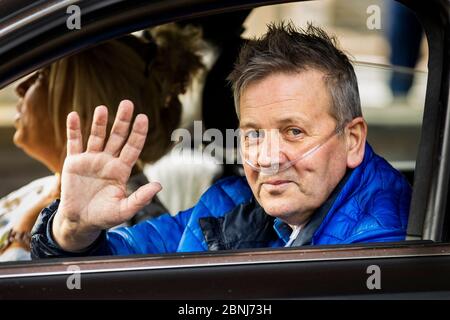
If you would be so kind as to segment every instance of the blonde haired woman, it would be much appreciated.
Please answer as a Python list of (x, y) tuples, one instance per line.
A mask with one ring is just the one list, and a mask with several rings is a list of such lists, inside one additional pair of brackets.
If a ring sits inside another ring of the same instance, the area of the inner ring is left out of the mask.
[[(146, 38), (139, 38), (131, 35), (107, 42), (56, 62), (32, 75), (17, 86), (16, 91), (20, 99), (17, 106), (18, 114), (15, 121), (16, 131), (14, 138), (14, 143), (32, 157), (46, 165), (56, 175), (39, 179), (12, 193), (0, 200), (0, 261), (21, 260), (29, 260), (29, 234), (40, 211), (59, 196), (60, 188), (59, 174), (62, 169), (66, 153), (65, 122), (67, 115), (72, 111), (77, 111), (85, 125), (82, 129), (83, 136), (87, 138), (91, 128), (93, 109), (100, 104), (115, 108), (123, 98), (134, 101), (135, 113), (146, 113), (150, 121), (148, 134), (145, 145), (140, 157), (141, 163), (153, 163), (169, 151), (171, 144), (170, 134), (179, 124), (181, 116), (181, 105), (178, 96), (185, 92), (196, 72), (203, 68), (200, 58), (197, 54), (200, 42), (199, 31), (190, 27), (180, 28), (172, 24), (151, 29)], [(139, 163), (133, 170), (128, 188), (130, 193), (147, 182)], [(161, 202), (154, 201), (135, 217), (136, 221), (165, 212)], [(116, 115), (116, 109), (110, 109), (108, 122), (109, 130)]]

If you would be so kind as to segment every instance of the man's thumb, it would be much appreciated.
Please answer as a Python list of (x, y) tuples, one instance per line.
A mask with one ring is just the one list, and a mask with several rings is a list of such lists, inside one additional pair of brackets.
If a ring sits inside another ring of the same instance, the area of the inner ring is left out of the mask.
[(162, 188), (161, 184), (157, 182), (151, 182), (143, 186), (142, 186), (134, 192), (127, 198), (122, 200), (121, 205), (121, 212), (129, 218), (133, 217), (136, 213), (146, 205), (150, 203), (153, 198)]

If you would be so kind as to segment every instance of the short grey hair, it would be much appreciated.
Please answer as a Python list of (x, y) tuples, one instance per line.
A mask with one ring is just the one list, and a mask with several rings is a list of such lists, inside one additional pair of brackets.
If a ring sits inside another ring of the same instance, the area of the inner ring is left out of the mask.
[(329, 90), (332, 101), (331, 115), (336, 119), (338, 128), (341, 129), (354, 118), (362, 116), (357, 80), (353, 67), (348, 58), (338, 47), (336, 38), (328, 35), (324, 30), (309, 23), (305, 29), (297, 28), (291, 23), (282, 22), (278, 24), (269, 24), (267, 33), (262, 37), (258, 39), (249, 40), (242, 48), (233, 70), (228, 79), (232, 85), (237, 116), (240, 116), (239, 107), (240, 97), (243, 91), (250, 83), (258, 81), (272, 74), (279, 73), (296, 73), (310, 69), (314, 69), (323, 72), (326, 85)]

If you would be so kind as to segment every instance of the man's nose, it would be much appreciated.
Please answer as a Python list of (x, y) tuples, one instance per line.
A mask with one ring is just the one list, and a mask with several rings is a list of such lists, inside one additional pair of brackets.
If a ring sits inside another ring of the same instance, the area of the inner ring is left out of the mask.
[(272, 167), (281, 163), (284, 158), (280, 149), (280, 139), (279, 134), (274, 130), (272, 130), (266, 133), (265, 137), (259, 146), (258, 159), (258, 165), (261, 167)]

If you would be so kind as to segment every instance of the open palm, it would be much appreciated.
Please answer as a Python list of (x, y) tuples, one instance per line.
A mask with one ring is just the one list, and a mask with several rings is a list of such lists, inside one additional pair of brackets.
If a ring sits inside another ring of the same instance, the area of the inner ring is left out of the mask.
[(161, 188), (160, 183), (150, 183), (141, 187), (128, 197), (126, 191), (126, 183), (144, 145), (148, 127), (148, 120), (146, 116), (141, 114), (136, 117), (130, 134), (128, 135), (133, 113), (133, 103), (125, 100), (120, 103), (116, 117), (107, 142), (105, 144), (108, 113), (107, 108), (103, 106), (97, 107), (94, 113), (93, 122), (86, 149), (83, 153), (83, 147), (79, 116), (74, 112), (68, 115), (67, 122), (67, 156), (65, 160), (61, 178), (61, 200), (55, 221), (54, 229), (70, 225), (74, 226), (73, 231), (81, 234), (92, 233), (118, 225), (128, 220), (139, 210), (148, 203)]

